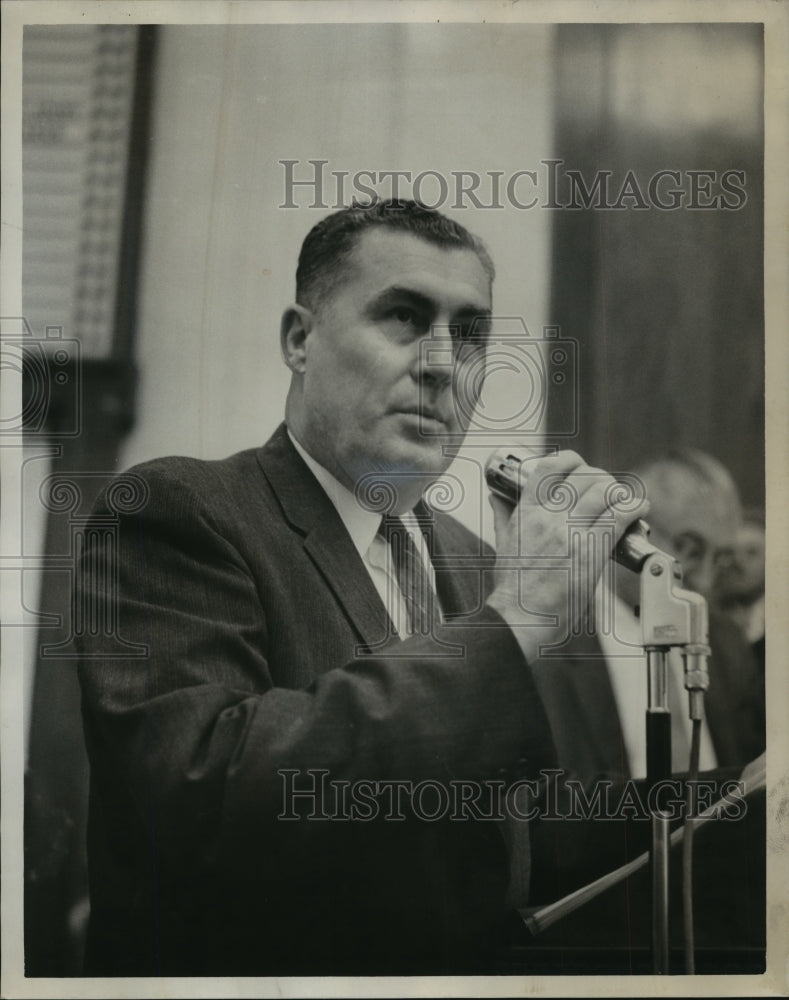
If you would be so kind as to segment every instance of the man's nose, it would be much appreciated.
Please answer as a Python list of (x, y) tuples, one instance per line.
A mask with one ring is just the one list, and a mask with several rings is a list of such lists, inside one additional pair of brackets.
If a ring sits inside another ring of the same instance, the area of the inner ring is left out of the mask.
[(418, 342), (416, 363), (413, 370), (416, 380), (432, 386), (442, 387), (452, 381), (455, 364), (455, 348), (452, 328), (448, 325), (434, 324), (424, 337)]

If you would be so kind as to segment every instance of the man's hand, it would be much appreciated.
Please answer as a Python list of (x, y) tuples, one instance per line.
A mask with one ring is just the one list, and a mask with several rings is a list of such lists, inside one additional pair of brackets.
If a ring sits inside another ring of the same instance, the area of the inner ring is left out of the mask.
[(535, 461), (522, 492), (518, 506), (513, 508), (492, 494), (497, 554), (494, 590), (488, 602), (512, 628), (527, 659), (536, 660), (542, 647), (560, 642), (583, 620), (604, 565), (620, 537), (634, 520), (647, 514), (648, 502), (616, 506), (621, 497), (621, 487), (611, 475), (587, 465), (574, 451), (564, 451)]

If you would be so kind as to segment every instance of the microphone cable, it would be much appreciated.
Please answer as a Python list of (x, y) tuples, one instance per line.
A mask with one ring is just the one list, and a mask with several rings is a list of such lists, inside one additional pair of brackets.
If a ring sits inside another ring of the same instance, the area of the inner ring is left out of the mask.
[[(695, 975), (695, 952), (693, 906), (693, 840), (697, 822), (694, 813), (694, 791), (698, 784), (700, 761), (701, 728), (704, 715), (704, 696), (709, 686), (708, 660), (710, 649), (706, 642), (686, 644), (683, 650), (684, 672), (684, 685), (688, 695), (688, 713), (691, 723), (691, 741), (685, 799), (685, 817), (683, 825), (684, 832), (682, 851), (682, 909), (685, 969), (686, 974)], [(704, 604), (705, 628), (706, 633), (706, 604)]]

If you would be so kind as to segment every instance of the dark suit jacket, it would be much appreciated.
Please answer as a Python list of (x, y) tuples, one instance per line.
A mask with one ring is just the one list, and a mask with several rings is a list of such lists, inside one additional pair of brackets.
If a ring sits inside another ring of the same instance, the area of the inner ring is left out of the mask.
[[(449, 517), (435, 514), (431, 532), (439, 595), (451, 621), (428, 639), (410, 638), (384, 648), (388, 616), (334, 508), (280, 428), (266, 446), (211, 463), (178, 457), (155, 461), (132, 470), (146, 482), (150, 499), (140, 513), (119, 516), (116, 565), (102, 569), (89, 547), (83, 562), (80, 604), (114, 625), (124, 640), (147, 646), (146, 657), (104, 656), (105, 636), (82, 629), (80, 670), (86, 738), (92, 771), (89, 841), (91, 912), (86, 972), (110, 975), (366, 974), (485, 971), (497, 933), (508, 875), (503, 840), (494, 822), (283, 820), (283, 769), (295, 770), (308, 787), (308, 769), (324, 769), (332, 780), (486, 779), (537, 771), (553, 762), (549, 727), (531, 675), (511, 631), (483, 601), (489, 562), (477, 539)], [(302, 812), (321, 811), (321, 801), (300, 801)], [(108, 514), (100, 501), (94, 523)]]

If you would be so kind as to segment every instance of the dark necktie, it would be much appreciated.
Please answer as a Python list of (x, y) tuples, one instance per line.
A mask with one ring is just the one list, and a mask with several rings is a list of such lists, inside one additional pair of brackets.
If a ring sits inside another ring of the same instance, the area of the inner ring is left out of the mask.
[(379, 531), (390, 547), (397, 581), (406, 603), (410, 634), (427, 635), (431, 634), (436, 608), (436, 597), (427, 568), (419, 553), (411, 535), (398, 516), (388, 515), (383, 517)]

